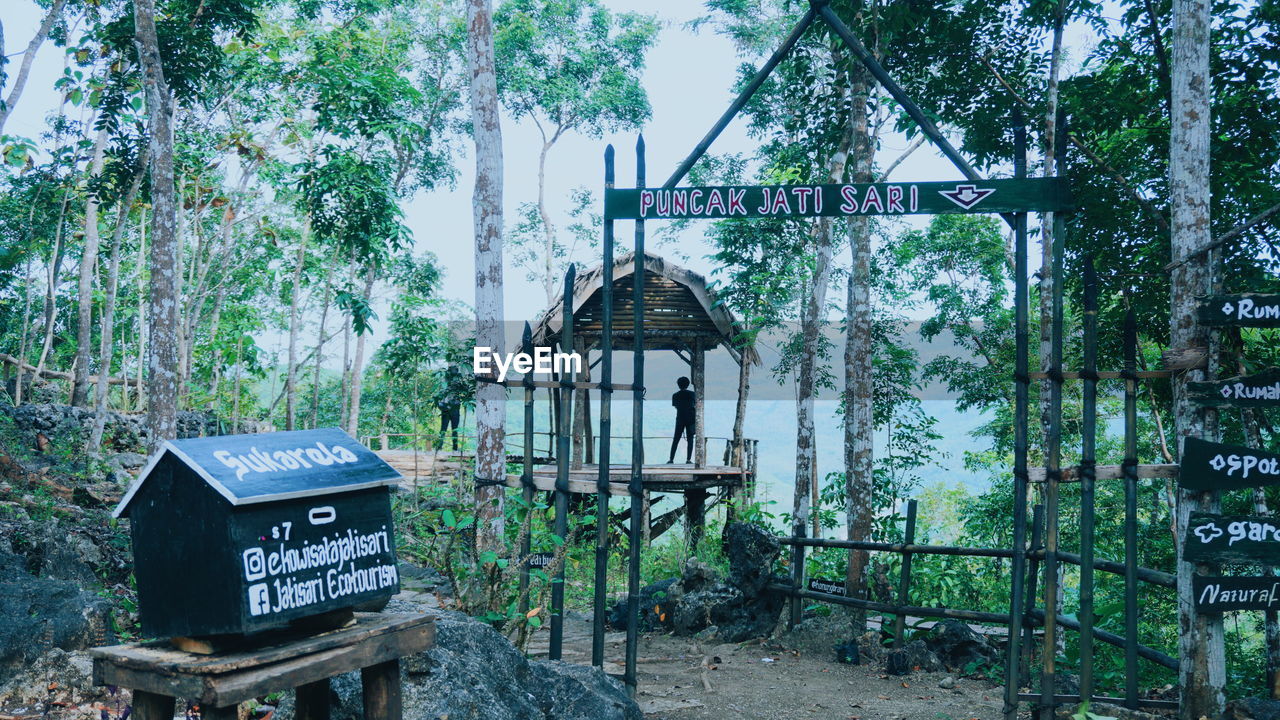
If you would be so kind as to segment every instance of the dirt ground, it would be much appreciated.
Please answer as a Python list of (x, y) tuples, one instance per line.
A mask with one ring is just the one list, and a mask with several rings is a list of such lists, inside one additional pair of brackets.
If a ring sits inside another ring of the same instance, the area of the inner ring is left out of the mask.
[[(820, 625), (782, 634), (772, 641), (725, 644), (663, 634), (643, 635), (638, 652), (638, 702), (648, 717), (658, 720), (720, 720), (728, 718), (779, 720), (996, 720), (1001, 717), (1001, 688), (987, 681), (940, 673), (916, 673), (903, 677), (886, 676), (880, 661), (865, 661), (859, 665), (837, 664), (833, 647), (840, 639)], [(586, 616), (571, 614), (566, 618), (563, 660), (570, 662), (590, 663), (590, 623)], [(606, 671), (621, 674), (625, 634), (612, 632), (606, 636)], [(546, 633), (539, 633), (530, 648), (535, 657), (546, 657)], [(948, 676), (956, 683), (953, 689), (939, 687)]]

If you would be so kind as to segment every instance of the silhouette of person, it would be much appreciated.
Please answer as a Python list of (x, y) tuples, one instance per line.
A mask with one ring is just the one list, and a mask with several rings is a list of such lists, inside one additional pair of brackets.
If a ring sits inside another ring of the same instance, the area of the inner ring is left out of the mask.
[(682, 434), (686, 435), (686, 463), (691, 463), (695, 433), (695, 393), (688, 389), (690, 382), (688, 377), (681, 377), (676, 381), (679, 389), (672, 397), (672, 405), (676, 410), (676, 418), (675, 429), (668, 464), (673, 464), (678, 445)]

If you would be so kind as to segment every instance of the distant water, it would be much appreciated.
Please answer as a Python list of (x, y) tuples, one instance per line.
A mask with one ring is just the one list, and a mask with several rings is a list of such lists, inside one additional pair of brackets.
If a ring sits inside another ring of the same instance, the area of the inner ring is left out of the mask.
[[(758, 485), (760, 498), (777, 501), (773, 511), (789, 511), (792, 504), (795, 461), (796, 414), (794, 401), (782, 400), (749, 400), (743, 435), (759, 440)], [(958, 411), (950, 400), (923, 399), (923, 410), (939, 420), (936, 429), (943, 437), (938, 442), (933, 466), (921, 470), (925, 486), (940, 482), (948, 487), (960, 485), (976, 495), (989, 487), (988, 477), (964, 469), (964, 452), (984, 449), (985, 440), (971, 434), (987, 420), (983, 414)], [(836, 401), (819, 401), (815, 403), (815, 429), (820, 482), (828, 473), (843, 469), (843, 431)], [(674, 411), (667, 401), (646, 400), (644, 408), (646, 464), (666, 462), (674, 425)], [(725, 400), (708, 400), (705, 405), (708, 463), (721, 463), (726, 443), (732, 432), (736, 403)], [(612, 408), (612, 464), (630, 463), (631, 400), (628, 393), (617, 393)], [(513, 392), (508, 407), (508, 447), (511, 452), (520, 452), (523, 409), (519, 393)], [(535, 409), (535, 431), (546, 433), (551, 426), (545, 393), (539, 393)], [(539, 455), (547, 451), (549, 438), (544, 433), (534, 441)], [(885, 439), (883, 431), (876, 436), (876, 454), (882, 453)], [(592, 426), (599, 422), (599, 403), (592, 402)], [(676, 459), (683, 460), (684, 444), (682, 440)]]

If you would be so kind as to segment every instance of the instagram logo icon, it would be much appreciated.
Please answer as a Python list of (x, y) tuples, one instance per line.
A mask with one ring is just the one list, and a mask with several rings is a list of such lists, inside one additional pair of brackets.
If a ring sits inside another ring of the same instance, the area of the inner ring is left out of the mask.
[(259, 548), (251, 548), (243, 552), (243, 561), (245, 576), (245, 580), (250, 581), (263, 579), (266, 575), (265, 558), (263, 551)]

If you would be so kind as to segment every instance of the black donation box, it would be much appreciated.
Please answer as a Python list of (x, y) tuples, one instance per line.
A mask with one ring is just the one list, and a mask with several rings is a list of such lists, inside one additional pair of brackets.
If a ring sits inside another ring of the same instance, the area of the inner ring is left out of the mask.
[(130, 517), (142, 633), (154, 637), (248, 634), (289, 624), (291, 620), (347, 608), (380, 609), (399, 587), (389, 494), (401, 475), (342, 430), (332, 429), (199, 438), (165, 443), (132, 485), (113, 514)]

